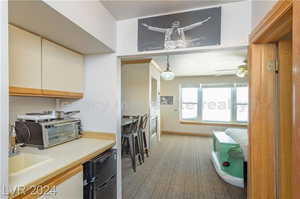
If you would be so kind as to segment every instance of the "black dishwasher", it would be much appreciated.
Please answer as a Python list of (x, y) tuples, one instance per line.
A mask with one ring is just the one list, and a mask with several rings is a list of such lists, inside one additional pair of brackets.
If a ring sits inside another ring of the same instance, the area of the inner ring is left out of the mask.
[(100, 155), (84, 164), (84, 199), (117, 199), (117, 185), (116, 181), (117, 173), (117, 151), (114, 149), (112, 149)]

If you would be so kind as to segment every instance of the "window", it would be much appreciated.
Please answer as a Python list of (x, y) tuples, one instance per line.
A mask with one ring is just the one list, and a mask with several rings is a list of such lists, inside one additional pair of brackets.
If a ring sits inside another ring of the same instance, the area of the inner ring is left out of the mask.
[(182, 88), (182, 119), (196, 119), (198, 114), (197, 115), (198, 109), (198, 88)]
[(240, 122), (247, 122), (248, 120), (248, 87), (244, 86), (238, 86), (240, 87), (236, 87), (236, 120)]
[(203, 99), (202, 106), (203, 110), (202, 115), (202, 120), (205, 121), (211, 121), (230, 122), (231, 120), (231, 88), (203, 88), (202, 91)]
[(218, 122), (222, 123), (237, 122), (244, 122), (244, 123), (248, 121), (248, 86), (244, 85), (201, 85), (194, 87), (181, 87), (181, 119), (186, 120), (196, 120), (206, 122)]

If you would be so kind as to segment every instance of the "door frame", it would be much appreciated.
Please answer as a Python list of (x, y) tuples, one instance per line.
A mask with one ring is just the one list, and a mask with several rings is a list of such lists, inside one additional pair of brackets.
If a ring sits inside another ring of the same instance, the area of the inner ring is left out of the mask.
[(8, 112), (9, 103), (8, 84), (9, 86), (8, 63), (8, 2), (3, 0), (0, 4), (0, 46), (1, 44), (0, 53), (0, 199), (4, 199), (8, 198), (7, 191), (9, 185), (8, 178), (8, 153), (9, 127), (8, 129), (9, 123), (9, 110)]
[(249, 181), (248, 182), (248, 198), (259, 199), (276, 199), (276, 158), (275, 154), (276, 150), (276, 108), (277, 104), (276, 95), (276, 73), (274, 70), (270, 70), (267, 66), (276, 59), (277, 53), (277, 46), (273, 43), (269, 43), (267, 44), (252, 44), (249, 50), (250, 57), (249, 80), (249, 97), (250, 95), (249, 106), (250, 113), (249, 120), (249, 145), (248, 168)]
[[(265, 45), (278, 42), (282, 37), (291, 32), (293, 36), (292, 38), (293, 46), (292, 80), (293, 92), (293, 103), (292, 101), (293, 112), (292, 121), (293, 119), (292, 132), (292, 173), (292, 199), (300, 198), (300, 189), (296, 188), (300, 181), (300, 172), (297, 168), (300, 161), (300, 82), (300, 57), (300, 39), (295, 36), (300, 34), (300, 0), (285, 0), (283, 1), (278, 1), (274, 6), (252, 32), (249, 39), (250, 46), (250, 50), (258, 44)], [(256, 146), (260, 147), (263, 145), (268, 144), (268, 140), (264, 139), (256, 140), (251, 139), (252, 134), (257, 138), (261, 132), (251, 132), (251, 125), (259, 125), (257, 120), (249, 123), (249, 145), (250, 157), (248, 166), (250, 183), (248, 189), (248, 199), (260, 199), (261, 195), (256, 193), (260, 190), (255, 190), (255, 187), (265, 187), (266, 182), (270, 184), (264, 191), (267, 196), (276, 195), (276, 186), (272, 185), (274, 179), (265, 179), (269, 174), (276, 176), (276, 169), (270, 169), (267, 174), (259, 176), (257, 170), (262, 169), (268, 169), (270, 165), (275, 165), (275, 162), (270, 162), (262, 165), (260, 161), (255, 161), (255, 154), (251, 155), (254, 151), (252, 151)], [(271, 147), (261, 155), (265, 157), (271, 156), (275, 160), (276, 149)], [(250, 53), (249, 57), (250, 61), (250, 65), (258, 59)], [(250, 107), (250, 118), (256, 111)], [(251, 186), (251, 182), (255, 182), (255, 186)], [(272, 126), (276, 125), (274, 119)], [(250, 84), (250, 90), (258, 88), (252, 88)], [(251, 76), (251, 65), (250, 67), (250, 76)], [(259, 67), (254, 65), (252, 67)], [(260, 86), (257, 84), (253, 86)]]
[(277, 46), (278, 48), (278, 61), (280, 68), (278, 74), (277, 90), (279, 102), (279, 113), (277, 119), (279, 119), (278, 123), (279, 127), (277, 132), (278, 142), (277, 153), (278, 151), (277, 158), (280, 160), (277, 162), (278, 170), (278, 186), (279, 190), (278, 192), (279, 198), (292, 198), (292, 190), (291, 192), (292, 184), (292, 173), (291, 169), (292, 165), (292, 105), (292, 54), (292, 40), (289, 36), (279, 41)]

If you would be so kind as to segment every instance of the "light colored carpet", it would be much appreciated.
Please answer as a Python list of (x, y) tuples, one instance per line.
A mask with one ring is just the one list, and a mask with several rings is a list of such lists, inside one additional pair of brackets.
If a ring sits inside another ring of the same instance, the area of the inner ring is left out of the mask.
[(137, 167), (137, 171), (135, 174), (131, 167), (131, 160), (127, 157), (122, 159), (123, 193), (123, 199), (242, 199), (247, 197), (244, 190), (225, 183), (216, 173), (210, 159), (210, 155), (212, 144), (212, 139), (210, 138), (187, 136), (163, 135), (160, 143), (152, 150), (149, 158), (146, 158), (145, 163)]

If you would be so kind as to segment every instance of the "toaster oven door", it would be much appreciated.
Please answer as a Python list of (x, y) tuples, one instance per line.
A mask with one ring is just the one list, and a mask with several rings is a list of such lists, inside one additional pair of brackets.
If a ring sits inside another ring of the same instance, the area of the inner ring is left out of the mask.
[(78, 124), (74, 122), (75, 123), (62, 123), (58, 124), (46, 125), (44, 126), (45, 132), (44, 143), (45, 143), (44, 147), (46, 148), (59, 144), (75, 139), (79, 137), (79, 131)]

